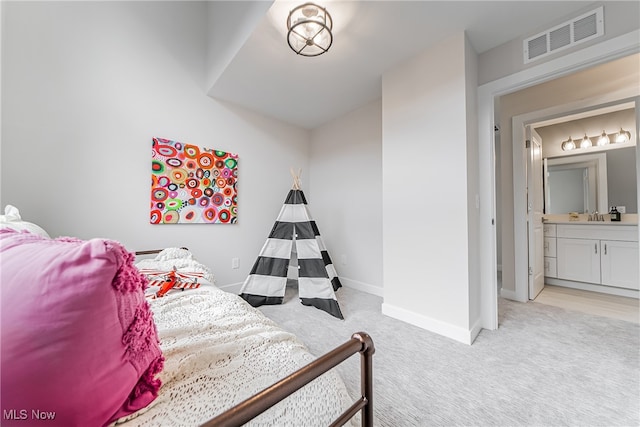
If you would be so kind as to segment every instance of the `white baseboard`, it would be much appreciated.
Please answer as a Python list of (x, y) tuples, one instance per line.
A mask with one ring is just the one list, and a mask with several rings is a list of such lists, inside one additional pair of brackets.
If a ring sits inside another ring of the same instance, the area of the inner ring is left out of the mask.
[(472, 344), (475, 340), (483, 328), (482, 327), (482, 323), (481, 319), (477, 319), (470, 331), (470, 344)]
[(384, 290), (382, 287), (376, 286), (366, 283), (347, 278), (339, 277), (340, 281), (343, 285), (343, 286), (374, 295), (381, 297), (384, 297)]
[(225, 285), (218, 285), (219, 288), (227, 292), (232, 293), (237, 295), (239, 294), (243, 284), (243, 282), (236, 282), (238, 283), (234, 283)]
[(478, 321), (471, 330), (469, 330), (422, 315), (387, 303), (382, 303), (382, 313), (393, 318), (406, 322), (435, 333), (452, 339), (461, 343), (470, 345), (478, 334), (481, 328)]
[(515, 290), (509, 290), (501, 287), (500, 292), (500, 296), (506, 299), (517, 301), (519, 301), (516, 295), (516, 294)]
[[(346, 278), (340, 277), (340, 280), (343, 286), (367, 293), (382, 297), (384, 297), (383, 293), (383, 289), (380, 287), (350, 279)], [(239, 282), (230, 284), (222, 285), (216, 285), (221, 289), (225, 291), (230, 293), (239, 294), (243, 284), (243, 282)]]
[[(382, 303), (382, 313), (386, 315), (422, 328), (469, 345), (474, 341), (482, 329), (480, 320), (476, 321), (471, 329), (468, 330), (434, 319), (386, 303)], [(378, 296), (384, 297), (384, 289), (380, 287), (347, 278), (339, 277), (343, 286)], [(219, 286), (220, 289), (238, 295), (243, 284), (241, 282)]]

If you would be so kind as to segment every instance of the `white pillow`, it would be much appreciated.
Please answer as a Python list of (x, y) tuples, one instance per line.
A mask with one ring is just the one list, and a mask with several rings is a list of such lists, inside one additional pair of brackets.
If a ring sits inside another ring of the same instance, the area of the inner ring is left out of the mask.
[(182, 260), (193, 260), (193, 255), (189, 250), (181, 248), (175, 247), (169, 247), (171, 248), (166, 248), (159, 253), (155, 258), (156, 261), (167, 261), (179, 259)]
[(211, 285), (215, 286), (215, 278), (211, 269), (205, 265), (196, 260), (193, 255), (189, 250), (175, 247), (163, 249), (155, 258), (149, 259), (142, 259), (134, 265), (140, 270), (152, 270), (169, 271), (175, 269), (179, 272), (193, 272), (202, 273), (203, 277), (197, 281), (205, 285)]
[(0, 229), (10, 229), (21, 232), (21, 231), (25, 230), (29, 232), (46, 238), (50, 238), (49, 234), (44, 229), (37, 225), (26, 221), (22, 221), (19, 211), (17, 208), (11, 205), (6, 205), (4, 215), (0, 215)]

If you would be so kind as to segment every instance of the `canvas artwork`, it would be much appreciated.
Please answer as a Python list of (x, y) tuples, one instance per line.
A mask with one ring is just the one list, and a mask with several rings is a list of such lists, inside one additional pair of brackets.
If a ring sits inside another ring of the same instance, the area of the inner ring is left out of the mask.
[(153, 224), (197, 223), (235, 223), (237, 219), (237, 175), (238, 155), (161, 138), (153, 138), (152, 154), (150, 221)]

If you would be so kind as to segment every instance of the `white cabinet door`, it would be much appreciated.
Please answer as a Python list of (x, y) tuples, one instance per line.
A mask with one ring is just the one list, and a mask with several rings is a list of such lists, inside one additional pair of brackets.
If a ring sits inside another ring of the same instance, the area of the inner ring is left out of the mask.
[(600, 240), (592, 239), (583, 239), (557, 238), (557, 276), (561, 279), (600, 284)]
[(639, 289), (639, 255), (638, 242), (615, 241), (601, 240), (601, 264), (602, 284), (624, 288)]

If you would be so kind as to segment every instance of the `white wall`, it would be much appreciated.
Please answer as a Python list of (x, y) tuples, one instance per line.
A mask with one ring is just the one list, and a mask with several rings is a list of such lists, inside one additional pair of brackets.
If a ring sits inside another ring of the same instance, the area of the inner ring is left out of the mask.
[[(377, 100), (311, 132), (310, 169), (307, 174), (310, 191), (305, 195), (343, 285), (348, 286), (378, 295), (382, 295), (382, 122), (382, 100)], [(305, 182), (305, 171), (301, 179)]]
[[(607, 1), (594, 3), (569, 16), (555, 17), (550, 17), (554, 21), (542, 22), (538, 29), (494, 48), (479, 55), (479, 71), (478, 76), (479, 84), (483, 84), (539, 65), (567, 55), (571, 53), (622, 35), (637, 29), (640, 25), (640, 2), (634, 1)], [(524, 64), (523, 45), (523, 40), (580, 15), (594, 10), (601, 5), (604, 7), (604, 26), (605, 32), (603, 36), (584, 42), (573, 47), (562, 50), (541, 59)]]
[(206, 91), (210, 91), (217, 80), (245, 42), (258, 24), (263, 18), (273, 3), (273, 0), (250, 1), (207, 1), (207, 41), (206, 64)]
[[(608, 204), (611, 206), (625, 206), (626, 213), (638, 213), (637, 189), (639, 180), (635, 160), (637, 156), (637, 147), (629, 147), (607, 151), (607, 166)], [(632, 130), (636, 129), (635, 125)]]
[(478, 159), (469, 158), (467, 126), (467, 53), (464, 33), (460, 33), (441, 42), (429, 50), (385, 73), (382, 80), (383, 134), (382, 153), (383, 241), (384, 313), (469, 344), (474, 338), (470, 332), (470, 264), (469, 253), (473, 250), (468, 213), (469, 205), (468, 191), (469, 179), (467, 164)]
[[(82, 238), (107, 237), (121, 241), (131, 250), (185, 245), (192, 249), (199, 260), (213, 267), (219, 285), (243, 282), (270, 230), (291, 185), (290, 165), (308, 169), (308, 132), (210, 99), (204, 92), (207, 12), (205, 2), (3, 2), (1, 203), (18, 205), (24, 219), (40, 224), (53, 235), (70, 235)], [(239, 154), (239, 184), (238, 225), (149, 225), (151, 140), (154, 135)], [(231, 270), (231, 257), (240, 257), (240, 269)]]

